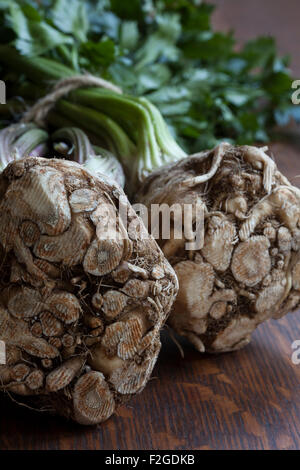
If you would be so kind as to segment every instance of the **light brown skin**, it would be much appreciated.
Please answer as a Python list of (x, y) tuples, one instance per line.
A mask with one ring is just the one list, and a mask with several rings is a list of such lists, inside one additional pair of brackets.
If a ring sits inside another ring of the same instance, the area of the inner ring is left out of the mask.
[(157, 240), (176, 272), (179, 280), (179, 292), (168, 321), (177, 333), (188, 338), (199, 351), (222, 352), (241, 348), (250, 341), (252, 331), (262, 322), (270, 318), (278, 318), (299, 307), (300, 301), (300, 190), (292, 186), (277, 169), (275, 164), (262, 149), (247, 146), (237, 147), (222, 144), (214, 150), (195, 155), (156, 171), (145, 180), (136, 198), (137, 202), (145, 204), (150, 210), (151, 204), (193, 204), (202, 203), (205, 211), (205, 227), (203, 247), (196, 251), (185, 251), (185, 239)]
[[(149, 379), (160, 348), (159, 332), (166, 319), (178, 289), (176, 275), (152, 237), (144, 242), (138, 233), (132, 240), (119, 216), (117, 199), (125, 194), (118, 186), (112, 186), (105, 178), (95, 177), (77, 164), (62, 160), (29, 158), (9, 164), (1, 175), (0, 230), (1, 265), (0, 270), (0, 339), (6, 343), (7, 363), (0, 367), (0, 385), (2, 390), (19, 395), (17, 401), (30, 400), (34, 407), (47, 407), (84, 425), (99, 423), (107, 419), (119, 404), (132, 395), (141, 391)], [(125, 234), (125, 239), (100, 239), (105, 227), (101, 211), (102, 204), (108, 204), (109, 210), (117, 219), (117, 230)], [(128, 223), (134, 221), (143, 233), (145, 229), (127, 200)], [(151, 275), (160, 270), (159, 280)], [(120, 271), (125, 269), (127, 276), (120, 276)]]

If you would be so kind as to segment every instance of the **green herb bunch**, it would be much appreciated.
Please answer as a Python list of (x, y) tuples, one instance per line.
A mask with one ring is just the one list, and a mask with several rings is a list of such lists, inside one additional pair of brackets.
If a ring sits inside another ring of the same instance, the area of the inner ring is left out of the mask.
[(83, 2), (79, 0), (24, 0), (8, 1), (2, 0), (0, 4), (0, 68), (1, 78), (8, 83), (8, 97), (35, 98), (45, 91), (36, 87), (28, 93), (26, 68), (21, 74), (10, 67), (5, 46), (14, 47), (19, 55), (25, 58), (48, 58), (54, 60), (58, 67), (65, 66), (77, 73), (86, 71), (113, 81), (128, 94), (145, 97), (157, 106), (166, 120), (175, 139), (189, 153), (212, 147), (224, 138), (233, 143), (242, 144), (269, 140), (273, 125), (286, 123), (292, 113), (297, 118), (298, 107), (292, 106), (290, 100), (292, 79), (288, 68), (288, 57), (278, 57), (274, 39), (270, 37), (261, 37), (247, 43), (241, 50), (237, 50), (234, 34), (212, 31), (211, 18), (214, 6), (198, 0), (132, 0), (128, 2), (117, 0), (90, 0)]

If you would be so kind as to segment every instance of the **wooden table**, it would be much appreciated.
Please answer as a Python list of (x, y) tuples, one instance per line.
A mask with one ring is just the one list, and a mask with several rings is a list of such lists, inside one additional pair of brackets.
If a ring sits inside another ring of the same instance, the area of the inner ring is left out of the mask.
[[(33, 413), (1, 398), (0, 407), (0, 449), (174, 449), (300, 449), (300, 365), (294, 365), (291, 360), (293, 341), (300, 339), (300, 312), (288, 316), (278, 321), (271, 321), (259, 327), (253, 336), (252, 343), (242, 351), (213, 356), (201, 355), (184, 342), (185, 359), (181, 358), (176, 345), (164, 333), (162, 351), (152, 379), (144, 391), (119, 410), (117, 415), (97, 428), (83, 428), (59, 418)], [(272, 149), (279, 167), (294, 183), (299, 185), (300, 179), (295, 177), (300, 174), (300, 149), (286, 144), (273, 144)], [(229, 0), (220, 2), (225, 13), (225, 4), (241, 3), (252, 12), (255, 3), (262, 17), (269, 3), (256, 0), (249, 3)], [(235, 8), (230, 22), (230, 13), (226, 9), (228, 24), (223, 24), (222, 9), (218, 13), (219, 23), (225, 27), (235, 27), (239, 20)], [(249, 16), (247, 25), (255, 35), (255, 17)], [(273, 7), (280, 3), (284, 9), (285, 2), (272, 0)], [(282, 29), (289, 29), (289, 24), (283, 25)]]

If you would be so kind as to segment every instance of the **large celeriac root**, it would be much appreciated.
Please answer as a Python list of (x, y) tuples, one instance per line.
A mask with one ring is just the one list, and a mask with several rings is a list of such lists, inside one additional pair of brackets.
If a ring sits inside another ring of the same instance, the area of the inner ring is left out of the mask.
[[(142, 390), (150, 376), (160, 349), (159, 332), (166, 319), (177, 292), (177, 280), (174, 272), (152, 237), (143, 240), (146, 229), (133, 210), (120, 187), (112, 184), (103, 176), (96, 177), (76, 163), (63, 160), (28, 157), (8, 165), (0, 177), (0, 246), (1, 254), (0, 277), (0, 340), (6, 344), (6, 364), (0, 366), (0, 386), (3, 391), (19, 395), (18, 401), (29, 399), (37, 408), (45, 406), (84, 425), (100, 423), (110, 417), (119, 403)], [(119, 202), (122, 198), (122, 211), (127, 214), (128, 222), (137, 228), (131, 233), (120, 214)], [(109, 236), (104, 236), (107, 225), (113, 218), (117, 223), (108, 230)]]
[(286, 178), (278, 171), (274, 162), (266, 153), (266, 149), (247, 146), (235, 147), (225, 143), (210, 151), (200, 153), (158, 170), (146, 179), (137, 196), (137, 202), (146, 204), (150, 210), (152, 204), (182, 205), (189, 204), (193, 207), (191, 223), (195, 223), (196, 207), (204, 210), (204, 236), (202, 244), (194, 251), (184, 249), (189, 237), (177, 239), (171, 230), (171, 240), (158, 240), (160, 246), (174, 268), (179, 280), (179, 293), (169, 318), (169, 323), (177, 333), (188, 338), (199, 351), (217, 352), (238, 349), (249, 343), (252, 332), (260, 323), (270, 318), (278, 318), (299, 307), (300, 303), (300, 190), (290, 184)]

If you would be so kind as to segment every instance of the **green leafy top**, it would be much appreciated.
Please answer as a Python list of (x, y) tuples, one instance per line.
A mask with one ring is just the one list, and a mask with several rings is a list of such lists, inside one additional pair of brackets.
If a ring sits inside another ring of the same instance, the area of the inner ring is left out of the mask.
[(211, 27), (212, 6), (198, 0), (133, 0), (126, 2), (115, 0), (90, 0), (83, 2), (79, 0), (14, 0), (7, 1), (0, 2), (0, 44), (12, 43), (21, 54), (30, 57), (48, 57), (66, 65), (78, 72), (85, 71), (111, 79), (128, 93), (145, 96), (158, 107), (166, 119), (174, 136), (187, 151), (192, 152), (213, 146), (223, 138), (240, 144), (269, 140), (268, 132), (276, 122), (283, 123), (296, 108), (290, 106), (291, 77), (287, 68), (289, 59), (278, 57), (274, 40), (269, 37), (261, 37), (247, 43), (241, 50), (237, 52), (233, 33), (214, 32)]

